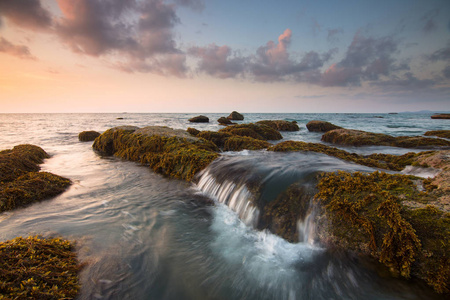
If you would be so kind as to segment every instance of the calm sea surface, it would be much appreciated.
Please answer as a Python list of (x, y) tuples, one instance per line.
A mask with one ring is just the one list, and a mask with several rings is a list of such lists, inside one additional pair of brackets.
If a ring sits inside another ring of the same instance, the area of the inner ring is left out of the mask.
[[(245, 187), (245, 179), (259, 177), (265, 202), (272, 200), (290, 184), (297, 181), (308, 182), (315, 172), (341, 169), (351, 171), (371, 171), (375, 170), (316, 153), (269, 153), (265, 151), (247, 151), (226, 153), (198, 178), (198, 184), (168, 179), (154, 173), (144, 166), (112, 157), (102, 157), (92, 150), (92, 143), (78, 142), (78, 133), (85, 130), (104, 131), (112, 127), (122, 125), (148, 126), (159, 125), (182, 129), (194, 127), (200, 130), (217, 130), (221, 128), (215, 120), (227, 114), (206, 114), (212, 122), (205, 124), (188, 123), (188, 119), (199, 114), (0, 114), (0, 150), (9, 149), (16, 145), (26, 143), (40, 146), (52, 156), (40, 167), (46, 171), (70, 178), (74, 182), (68, 190), (56, 198), (14, 211), (0, 214), (0, 241), (36, 234), (60, 236), (77, 241), (79, 258), (88, 265), (81, 274), (82, 288), (80, 299), (430, 299), (440, 299), (429, 289), (418, 282), (408, 282), (380, 276), (375, 269), (352, 258), (333, 255), (312, 240), (313, 231), (304, 231), (314, 225), (314, 217), (298, 225), (304, 234), (302, 242), (292, 244), (270, 233), (253, 229), (251, 218), (257, 212), (248, 209), (246, 199), (253, 196)], [(304, 125), (311, 120), (325, 120), (342, 127), (395, 135), (421, 135), (429, 130), (449, 129), (449, 120), (432, 120), (429, 114), (244, 114), (246, 123), (272, 119), (296, 120), (301, 128), (299, 132), (282, 133), (285, 140), (320, 142), (321, 134), (308, 132)], [(384, 147), (344, 148), (344, 150), (366, 154), (377, 152), (399, 154), (419, 150)], [(201, 204), (205, 196), (215, 201), (216, 206), (205, 206)]]

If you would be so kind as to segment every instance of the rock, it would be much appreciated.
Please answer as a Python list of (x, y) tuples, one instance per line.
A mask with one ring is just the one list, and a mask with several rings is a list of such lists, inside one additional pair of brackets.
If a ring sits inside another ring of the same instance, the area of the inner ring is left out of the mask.
[(197, 136), (200, 132), (200, 131), (194, 128), (189, 127), (187, 130), (188, 133), (193, 136)]
[(315, 120), (308, 122), (306, 125), (307, 129), (311, 132), (325, 132), (336, 129), (340, 129), (343, 127), (340, 127), (331, 123), (324, 121)]
[(187, 181), (191, 181), (196, 173), (203, 169), (210, 163), (219, 156), (217, 146), (209, 141), (191, 136), (186, 130), (175, 130), (167, 127), (157, 126), (150, 126), (144, 128), (129, 130), (114, 128), (107, 130), (94, 141), (93, 148), (102, 153), (108, 155), (112, 155), (147, 165), (153, 170), (158, 173), (176, 179), (183, 179)]
[(78, 136), (80, 142), (81, 141), (94, 141), (99, 135), (100, 137), (100, 133), (96, 131), (82, 131), (84, 132), (80, 132)]
[(205, 131), (201, 131), (197, 136), (197, 137), (206, 139), (207, 140), (212, 142), (220, 148), (222, 148), (225, 144), (226, 139), (232, 136), (232, 134), (230, 133), (225, 132)]
[(235, 124), (229, 120), (230, 119), (223, 117), (221, 117), (217, 120), (220, 125), (228, 125)]
[(434, 131), (428, 131), (423, 135), (428, 136), (438, 136), (438, 137), (450, 139), (450, 130), (438, 130)]
[(10, 150), (5, 150), (0, 152), (0, 212), (14, 209), (20, 207), (26, 206), (32, 203), (48, 199), (61, 193), (72, 183), (68, 179), (46, 172), (39, 172), (40, 168), (39, 165), (44, 159), (49, 157), (47, 153), (41, 148), (33, 145), (19, 145)]
[(444, 113), (445, 114), (440, 114), (432, 115), (431, 118), (434, 119), (450, 119), (450, 114)]
[(264, 121), (259, 121), (255, 123), (258, 124), (263, 124), (271, 127), (279, 131), (299, 131), (300, 129), (296, 122), (294, 121), (291, 122), (283, 120), (262, 120)]
[(389, 135), (349, 129), (336, 129), (326, 132), (322, 137), (322, 141), (339, 145), (354, 146), (375, 146), (373, 145), (398, 147), (409, 148), (427, 148), (435, 146), (440, 147), (450, 147), (450, 141), (433, 138), (426, 138), (418, 136), (404, 136), (394, 137)]
[(244, 120), (244, 116), (236, 111), (233, 111), (227, 118), (230, 120)]
[(245, 149), (248, 150), (258, 150), (267, 148), (271, 145), (269, 142), (244, 136), (231, 136), (225, 140), (223, 149), (225, 150), (223, 151), (241, 151)]
[(250, 137), (261, 140), (278, 140), (282, 139), (281, 134), (276, 130), (269, 126), (262, 124), (247, 123), (249, 124), (241, 124), (231, 125), (219, 130), (219, 132), (225, 132), (233, 134), (231, 135), (245, 136)]
[(209, 118), (205, 116), (201, 115), (194, 117), (189, 119), (189, 122), (200, 123), (207, 123), (209, 122)]

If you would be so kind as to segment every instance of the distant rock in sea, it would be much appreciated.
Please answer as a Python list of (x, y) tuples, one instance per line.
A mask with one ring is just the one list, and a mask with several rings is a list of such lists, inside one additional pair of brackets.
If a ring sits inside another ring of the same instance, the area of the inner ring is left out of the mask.
[(450, 114), (442, 113), (444, 114), (439, 114), (433, 115), (432, 114), (431, 119), (450, 119)]
[(205, 116), (201, 115), (194, 117), (190, 119), (189, 118), (189, 122), (198, 123), (207, 123), (209, 122), (209, 118)]
[(227, 118), (225, 117), (221, 117), (217, 120), (220, 125), (229, 125), (234, 124)]
[(340, 129), (343, 127), (340, 127), (329, 122), (317, 120), (312, 120), (306, 124), (307, 129), (311, 132), (325, 132), (336, 129)]
[(81, 141), (94, 141), (99, 135), (100, 137), (100, 133), (96, 131), (82, 131), (84, 132), (80, 132), (78, 136), (80, 142)]
[(233, 111), (227, 118), (230, 120), (244, 120), (244, 116), (236, 111)]

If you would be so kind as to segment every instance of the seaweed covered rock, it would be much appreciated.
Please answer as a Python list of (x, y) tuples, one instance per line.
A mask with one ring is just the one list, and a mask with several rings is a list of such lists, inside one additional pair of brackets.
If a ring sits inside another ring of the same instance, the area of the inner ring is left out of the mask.
[(412, 276), (423, 279), (439, 293), (448, 293), (450, 289), (450, 272), (448, 267), (450, 263), (450, 215), (432, 206), (416, 209), (402, 204), (406, 201), (416, 201), (424, 203), (433, 203), (440, 191), (426, 192), (420, 191), (410, 176), (389, 174), (376, 172), (370, 174), (339, 172), (323, 174), (317, 186), (319, 191), (315, 198), (322, 208), (326, 218), (318, 218), (319, 222), (317, 229), (320, 240), (330, 247), (356, 252), (361, 255), (371, 256), (389, 268), (394, 275), (398, 275), (408, 278)]
[(269, 126), (262, 124), (247, 123), (249, 124), (239, 124), (228, 126), (218, 131), (221, 132), (229, 133), (233, 135), (243, 136), (261, 140), (278, 140), (282, 139), (281, 134), (276, 130)]
[(230, 120), (244, 120), (244, 116), (236, 111), (233, 111), (227, 118)]
[(325, 132), (330, 131), (336, 129), (342, 129), (342, 127), (340, 127), (329, 122), (317, 120), (312, 120), (306, 124), (308, 131), (313, 132)]
[(78, 276), (80, 269), (74, 250), (74, 244), (69, 241), (57, 238), (44, 238), (36, 236), (25, 238), (19, 237), (9, 241), (0, 242), (0, 298), (9, 299), (72, 299), (76, 297), (80, 288)]
[(80, 142), (81, 141), (94, 141), (100, 134), (99, 132), (95, 131), (82, 131), (84, 132), (80, 132), (78, 136)]
[(186, 131), (182, 130), (175, 130), (167, 127), (151, 126), (139, 129), (131, 130), (113, 128), (106, 131), (96, 139), (93, 145), (94, 149), (108, 155), (112, 155), (141, 163), (147, 165), (157, 173), (173, 178), (190, 181), (196, 173), (204, 168), (220, 155), (214, 151), (219, 150), (212, 142), (192, 136)]
[(189, 127), (188, 129), (187, 127), (187, 131), (190, 135), (194, 136), (197, 136), (200, 132), (200, 131), (194, 128)]
[(420, 137), (421, 136), (403, 136), (395, 137), (384, 134), (367, 132), (358, 130), (346, 129), (336, 129), (326, 132), (322, 137), (322, 141), (335, 144), (351, 146), (372, 146), (376, 145), (409, 148), (416, 148), (438, 146), (450, 146), (450, 141), (441, 139)]
[(63, 192), (70, 184), (70, 180), (47, 172), (38, 172), (40, 169), (39, 164), (43, 162), (43, 159), (49, 157), (47, 153), (42, 148), (32, 145), (19, 145), (10, 150), (0, 151), (0, 212), (26, 206), (32, 203), (44, 200), (55, 196)]
[(259, 121), (255, 123), (258, 124), (263, 124), (271, 127), (276, 130), (281, 131), (299, 131), (300, 129), (296, 122), (295, 121), (289, 122), (291, 121), (279, 120), (262, 120), (264, 121)]
[(363, 156), (355, 153), (351, 153), (337, 148), (317, 143), (310, 143), (299, 141), (284, 141), (268, 148), (269, 151), (281, 152), (304, 151), (309, 151), (322, 153), (345, 160), (354, 162), (362, 165), (390, 170), (401, 171), (408, 165), (418, 164), (416, 158), (422, 154), (410, 152), (400, 156), (387, 154), (372, 154), (367, 156)]
[(269, 142), (244, 136), (232, 136), (230, 137), (225, 139), (223, 149), (225, 151), (241, 151), (245, 149), (248, 150), (257, 150), (264, 149), (270, 146), (271, 145)]
[(221, 117), (217, 120), (220, 125), (229, 125), (234, 124), (234, 123), (230, 121), (230, 119), (223, 117)]
[(189, 122), (200, 123), (207, 123), (209, 122), (209, 118), (203, 115), (200, 115), (189, 119)]
[(442, 113), (444, 114), (436, 114), (431, 116), (431, 119), (450, 119), (450, 114)]
[(205, 131), (201, 131), (197, 136), (197, 137), (205, 139), (212, 142), (216, 145), (221, 148), (224, 146), (226, 139), (232, 136), (232, 134), (225, 132)]
[(424, 136), (436, 136), (438, 137), (450, 139), (450, 130), (437, 130), (433, 131), (429, 131), (425, 132)]

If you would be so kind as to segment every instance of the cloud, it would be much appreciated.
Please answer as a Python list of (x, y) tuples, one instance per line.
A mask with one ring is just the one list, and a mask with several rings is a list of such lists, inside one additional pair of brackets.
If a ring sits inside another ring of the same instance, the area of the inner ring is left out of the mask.
[(203, 0), (175, 0), (175, 4), (176, 3), (180, 5), (185, 6), (197, 11), (203, 11), (205, 5)]
[(218, 78), (230, 78), (235, 77), (244, 71), (246, 64), (246, 59), (232, 53), (232, 49), (226, 45), (222, 46), (219, 46), (212, 44), (206, 47), (193, 47), (188, 50), (189, 54), (200, 59), (198, 70)]
[(422, 29), (425, 33), (429, 33), (434, 31), (438, 28), (437, 27), (435, 19), (439, 14), (439, 9), (434, 9), (427, 12), (422, 16), (421, 20), (424, 24)]
[(0, 17), (5, 17), (9, 21), (14, 24), (18, 26), (33, 30), (40, 30), (48, 28), (52, 25), (52, 18), (50, 13), (46, 9), (42, 7), (40, 0), (0, 0)]
[(30, 52), (29, 48), (27, 46), (21, 45), (15, 45), (10, 42), (2, 37), (0, 37), (0, 53), (4, 53), (15, 56), (22, 59), (36, 59)]
[(343, 29), (339, 28), (335, 28), (337, 29), (328, 29), (327, 32), (327, 41), (331, 43), (335, 43), (339, 41), (339, 35), (342, 34), (343, 34)]
[(450, 79), (450, 65), (448, 66), (445, 68), (444, 67), (443, 73), (442, 71), (444, 77), (448, 79)]
[(426, 56), (429, 60), (434, 62), (441, 61), (446, 61), (450, 62), (450, 42), (449, 42), (446, 47), (440, 49), (427, 56)]
[(383, 87), (384, 89), (395, 90), (407, 90), (409, 91), (420, 90), (431, 87), (437, 83), (434, 79), (418, 79), (412, 72), (407, 72), (401, 77), (394, 77), (389, 80), (383, 81), (373, 82), (372, 85)]

